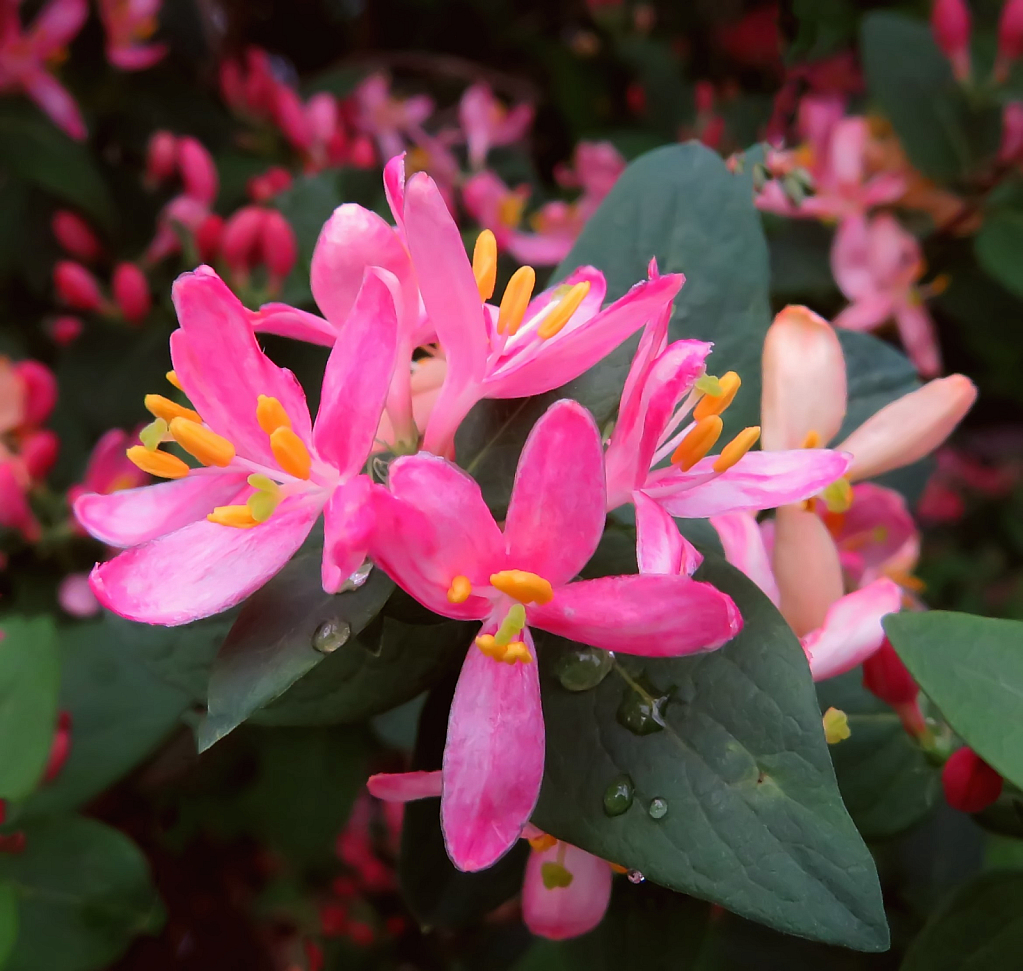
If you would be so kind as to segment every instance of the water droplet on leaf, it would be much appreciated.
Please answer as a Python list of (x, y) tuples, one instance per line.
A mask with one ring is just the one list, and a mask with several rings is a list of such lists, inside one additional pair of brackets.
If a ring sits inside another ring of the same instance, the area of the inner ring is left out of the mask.
[(632, 883), (637, 885), (642, 883), (646, 880), (644, 876), (638, 869), (630, 869), (627, 873), (627, 879)]
[(332, 653), (347, 642), (351, 633), (350, 625), (346, 622), (335, 618), (323, 622), (316, 629), (312, 636), (311, 643), (313, 648), (325, 654)]
[(657, 796), (649, 802), (648, 812), (649, 816), (654, 819), (661, 819), (668, 813), (668, 804), (666, 800)]
[(633, 679), (641, 690), (637, 690), (631, 685), (627, 685), (624, 690), (621, 702), (616, 713), (617, 720), (625, 728), (637, 735), (647, 735), (663, 730), (665, 724), (664, 711), (675, 689), (671, 687), (666, 692), (662, 692), (652, 684), (644, 673)]
[(603, 799), (604, 810), (606, 814), (613, 817), (623, 814), (631, 807), (634, 796), (634, 786), (630, 776), (624, 774), (615, 778), (609, 785), (605, 791)]
[(614, 657), (611, 652), (595, 648), (579, 648), (579, 649), (567, 651), (558, 658), (555, 668), (555, 672), (562, 686), (571, 691), (584, 691), (595, 687), (600, 684), (612, 668)]

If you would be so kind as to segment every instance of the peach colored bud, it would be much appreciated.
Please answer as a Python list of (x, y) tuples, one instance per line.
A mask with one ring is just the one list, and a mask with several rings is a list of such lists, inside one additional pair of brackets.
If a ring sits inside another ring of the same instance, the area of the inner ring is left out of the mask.
[(54, 235), (61, 247), (69, 254), (77, 259), (87, 263), (93, 262), (101, 255), (102, 246), (99, 240), (87, 223), (79, 216), (69, 210), (57, 210), (52, 218), (51, 227)]
[(211, 213), (202, 220), (195, 232), (195, 242), (200, 259), (205, 263), (211, 263), (215, 261), (219, 252), (224, 225), (224, 220), (219, 214)]
[(33, 431), (21, 444), (20, 454), (27, 470), (33, 480), (39, 480), (44, 479), (56, 461), (59, 453), (59, 439), (55, 433), (47, 429)]
[(80, 318), (68, 315), (57, 318), (50, 323), (49, 330), (50, 334), (55, 343), (61, 346), (67, 346), (79, 337), (84, 329), (84, 325)]
[(147, 147), (146, 170), (147, 178), (151, 181), (157, 183), (164, 181), (172, 177), (177, 166), (178, 142), (175, 136), (169, 131), (162, 130), (154, 133), (151, 137)]
[(1003, 787), (1003, 780), (1000, 774), (986, 763), (970, 747), (962, 747), (952, 754), (946, 763), (942, 773), (942, 783), (948, 805), (965, 813), (978, 813), (994, 803), (1000, 795)]
[(957, 79), (964, 80), (970, 74), (970, 49), (971, 19), (969, 10), (964, 0), (935, 0), (931, 16), (931, 26), (936, 43), (950, 60)]
[(297, 260), (298, 251), (296, 238), (292, 228), (284, 216), (276, 210), (268, 210), (262, 228), (262, 244), (264, 261), (272, 278), (278, 281), (284, 280), (292, 270)]
[(212, 157), (205, 147), (196, 139), (190, 136), (181, 137), (178, 146), (178, 163), (186, 195), (208, 204), (214, 202), (218, 189), (218, 174)]
[(256, 265), (260, 259), (263, 223), (266, 217), (267, 210), (257, 206), (245, 206), (238, 210), (225, 222), (220, 240), (221, 256), (234, 273), (246, 272)]
[(57, 263), (54, 269), (54, 285), (59, 299), (75, 309), (86, 311), (96, 311), (102, 308), (103, 301), (98, 282), (91, 272), (79, 263), (67, 259)]
[(115, 267), (112, 278), (112, 290), (114, 299), (123, 316), (132, 324), (140, 324), (147, 316), (151, 308), (151, 296), (148, 282), (144, 274), (135, 264), (124, 262)]
[(56, 403), (58, 395), (58, 387), (56, 377), (50, 369), (41, 363), (33, 360), (23, 360), (14, 364), (13, 369), (24, 389), (24, 422), (29, 425), (41, 425), (51, 413)]

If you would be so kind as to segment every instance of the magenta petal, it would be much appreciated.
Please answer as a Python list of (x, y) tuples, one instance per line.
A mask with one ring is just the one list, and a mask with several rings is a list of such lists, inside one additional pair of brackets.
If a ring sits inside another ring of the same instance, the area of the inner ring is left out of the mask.
[[(573, 845), (561, 842), (544, 850), (531, 852), (527, 865), (523, 884), (522, 913), (524, 923), (533, 934), (554, 940), (564, 940), (587, 933), (600, 923), (609, 905), (612, 888), (612, 870), (607, 862)], [(547, 862), (561, 864), (571, 876), (571, 883), (566, 887), (557, 886), (549, 889), (544, 885), (542, 867)]]
[[(514, 845), (531, 815), (538, 797), (544, 768), (544, 727), (536, 662), (508, 664), (492, 659), (472, 645), (461, 671), (450, 711), (443, 763), (442, 827), (449, 856), (460, 870), (475, 871), (490, 867)], [(536, 653), (527, 628), (522, 635), (530, 651)]]
[(741, 629), (742, 620), (733, 601), (708, 583), (694, 581), (688, 577), (651, 574), (641, 574), (574, 582), (558, 589), (553, 600), (545, 605), (528, 607), (529, 624), (565, 637), (601, 648), (649, 657), (670, 657), (715, 649), (731, 639)]
[(737, 511), (711, 517), (710, 521), (721, 541), (726, 560), (755, 582), (777, 607), (780, 602), (780, 594), (771, 566), (771, 558), (766, 546), (762, 532), (754, 513), (749, 511)]
[(285, 500), (267, 522), (251, 529), (238, 529), (201, 520), (170, 534), (125, 551), (112, 560), (95, 565), (90, 577), (94, 593), (102, 605), (127, 619), (175, 627), (229, 609), (263, 585), (283, 567), (306, 538), (320, 512), (318, 504), (305, 500)]
[(322, 586), (327, 593), (336, 593), (365, 560), (371, 544), (371, 536), (375, 523), (374, 507), (371, 496), (371, 480), (366, 476), (360, 475), (336, 488), (324, 508), (324, 543), (322, 565)]
[(405, 178), (404, 151), (389, 159), (383, 169), (383, 180), (385, 195), (393, 217), (400, 232), (404, 233), (404, 200)]
[(702, 564), (703, 556), (680, 533), (674, 519), (652, 499), (638, 492), (633, 497), (635, 505), (637, 541), (637, 559), (640, 573), (676, 575), (682, 573), (689, 576)]
[(197, 470), (180, 479), (115, 492), (105, 495), (88, 493), (79, 497), (74, 505), (75, 515), (81, 525), (95, 538), (108, 545), (116, 547), (133, 547), (169, 533), (202, 519), (217, 506), (230, 503), (246, 485), (246, 472)]
[(261, 306), (258, 312), (248, 312), (250, 324), (257, 333), (267, 333), (329, 347), (333, 346), (339, 335), (339, 330), (328, 321), (314, 314), (280, 303), (268, 303)]
[(439, 797), (441, 793), (441, 783), (442, 775), (441, 771), (414, 771), (402, 773), (380, 773), (370, 776), (367, 782), (367, 787), (371, 795), (383, 801), (403, 803), (424, 798)]
[(556, 587), (567, 582), (581, 570), (597, 548), (605, 523), (605, 499), (603, 453), (599, 431), (590, 413), (575, 401), (564, 399), (552, 405), (533, 427), (522, 450), (515, 477), (505, 527), (505, 536), (510, 566), (538, 574)]

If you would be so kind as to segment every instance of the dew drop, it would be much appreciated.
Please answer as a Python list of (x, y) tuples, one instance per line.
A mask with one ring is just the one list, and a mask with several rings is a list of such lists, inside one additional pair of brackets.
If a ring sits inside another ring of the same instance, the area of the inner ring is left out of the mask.
[(656, 797), (649, 802), (648, 812), (649, 816), (654, 819), (661, 819), (668, 813), (668, 804), (666, 800), (660, 797)]
[(555, 667), (555, 672), (560, 682), (567, 690), (576, 692), (591, 689), (600, 684), (612, 668), (614, 657), (612, 652), (595, 648), (582, 648), (574, 650), (567, 651), (558, 658)]
[(322, 653), (327, 654), (332, 653), (347, 642), (351, 633), (350, 625), (346, 622), (335, 618), (323, 622), (316, 629), (311, 638), (311, 644), (313, 648)]
[(619, 816), (626, 812), (632, 805), (634, 796), (634, 785), (630, 776), (624, 774), (615, 778), (606, 788), (603, 798), (604, 811), (609, 816)]
[(664, 712), (675, 688), (671, 688), (664, 693), (654, 686), (645, 675), (639, 675), (634, 679), (642, 692), (628, 685), (624, 689), (621, 702), (616, 713), (616, 718), (621, 725), (635, 734), (642, 736), (662, 731), (665, 725)]
[(632, 883), (637, 885), (644, 882), (645, 878), (641, 871), (634, 869), (627, 870), (627, 879)]
[(352, 573), (342, 585), (339, 590), (340, 593), (353, 591), (363, 586), (369, 578), (373, 568), (373, 563), (367, 559), (361, 566)]

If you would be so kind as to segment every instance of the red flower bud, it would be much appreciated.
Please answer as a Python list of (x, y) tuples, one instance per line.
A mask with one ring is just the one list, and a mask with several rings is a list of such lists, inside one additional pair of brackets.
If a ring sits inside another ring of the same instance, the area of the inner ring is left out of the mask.
[(947, 802), (952, 807), (966, 813), (977, 813), (994, 803), (1002, 792), (1003, 778), (968, 747), (962, 747), (952, 754), (945, 765), (942, 774), (942, 782)]
[(209, 204), (214, 201), (218, 190), (218, 174), (212, 157), (205, 147), (196, 139), (190, 136), (181, 137), (178, 146), (178, 163), (186, 194), (195, 199)]
[(195, 232), (195, 243), (198, 251), (199, 257), (203, 263), (212, 263), (216, 260), (220, 247), (224, 224), (224, 220), (219, 214), (211, 213), (202, 220)]
[(1009, 65), (1023, 53), (1023, 0), (1008, 0), (1002, 9), (998, 29), (998, 50), (996, 64), (996, 76), (1000, 81), (1007, 77)]
[(77, 317), (66, 315), (57, 318), (50, 323), (49, 329), (52, 339), (60, 346), (67, 346), (80, 336), (84, 328), (82, 321)]
[(159, 183), (172, 177), (177, 166), (178, 150), (178, 140), (170, 131), (162, 130), (154, 133), (150, 138), (147, 149), (146, 168), (147, 179), (155, 183)]
[(19, 831), (14, 833), (0, 835), (0, 853), (6, 853), (16, 855), (24, 851), (26, 844), (26, 838), (24, 832)]
[(314, 942), (310, 940), (305, 940), (303, 946), (307, 964), (307, 971), (323, 971), (325, 958), (322, 949)]
[(21, 442), (20, 454), (30, 476), (37, 481), (43, 479), (55, 463), (59, 452), (59, 438), (52, 430), (35, 430)]
[(267, 211), (259, 206), (245, 206), (238, 210), (225, 222), (220, 240), (220, 248), (223, 259), (234, 273), (245, 273), (260, 261), (263, 226)]
[(263, 257), (271, 278), (271, 287), (275, 287), (289, 275), (297, 260), (298, 246), (294, 231), (284, 216), (276, 210), (268, 210), (262, 228)]
[(24, 421), (30, 425), (41, 425), (54, 409), (58, 395), (58, 387), (56, 377), (50, 369), (41, 363), (33, 360), (23, 360), (14, 364), (13, 369), (22, 384), (24, 396)]
[(326, 936), (338, 936), (345, 933), (348, 923), (347, 908), (339, 903), (326, 903), (320, 906), (320, 929), (322, 934)]
[(358, 136), (353, 140), (350, 152), (350, 161), (352, 166), (361, 169), (372, 168), (376, 162), (376, 153), (372, 142), (368, 136), (363, 134)]
[(914, 701), (920, 689), (886, 637), (880, 648), (863, 663), (863, 685), (873, 694), (893, 707)]
[(70, 753), (71, 739), (71, 717), (69, 712), (63, 711), (59, 713), (57, 729), (52, 743), (48, 761), (43, 776), (43, 782), (51, 782), (58, 776)]
[(115, 267), (112, 278), (112, 290), (114, 299), (119, 309), (129, 323), (138, 324), (145, 320), (151, 308), (151, 296), (148, 282), (143, 272), (135, 264), (124, 262)]
[(67, 210), (59, 210), (52, 216), (51, 227), (56, 240), (67, 253), (86, 263), (94, 262), (101, 255), (102, 246), (99, 240), (87, 223), (79, 216)]
[(103, 301), (98, 282), (91, 272), (79, 263), (67, 259), (57, 263), (54, 269), (54, 284), (59, 298), (73, 308), (85, 311), (96, 311), (101, 309)]
[(957, 80), (963, 80), (970, 75), (970, 49), (971, 19), (969, 10), (964, 0), (935, 0), (931, 16), (931, 26), (936, 43), (950, 60)]

